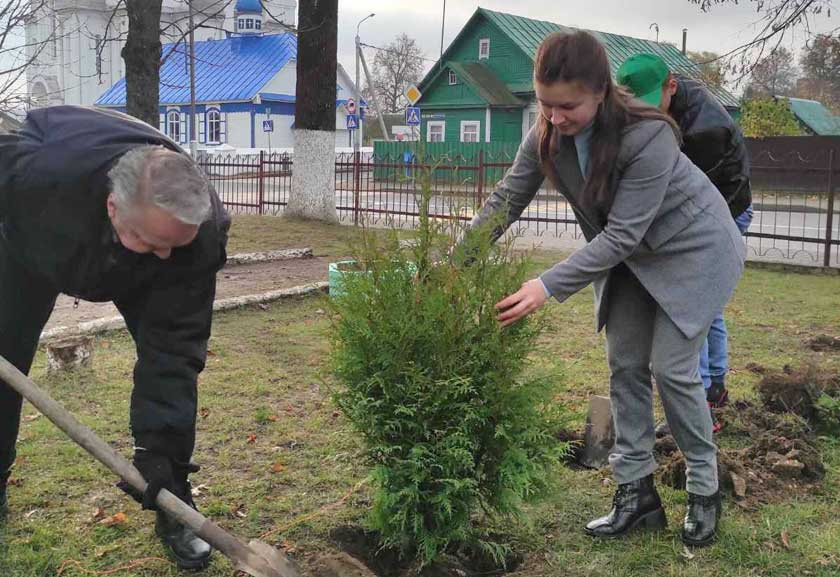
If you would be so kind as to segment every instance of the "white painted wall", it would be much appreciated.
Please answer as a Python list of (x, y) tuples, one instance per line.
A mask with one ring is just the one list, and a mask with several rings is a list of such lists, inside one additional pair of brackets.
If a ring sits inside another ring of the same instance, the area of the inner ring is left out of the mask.
[(228, 112), (222, 114), (227, 114), (227, 145), (238, 148), (247, 148), (251, 147), (251, 116), (249, 112)]
[(295, 95), (296, 87), (296, 60), (290, 60), (274, 77), (258, 91), (261, 92)]
[(270, 148), (273, 150), (283, 148), (294, 148), (294, 135), (291, 127), (294, 122), (294, 116), (274, 114), (268, 115), (261, 113), (255, 115), (256, 128), (255, 139), (256, 148), (265, 149), (269, 149), (269, 134), (262, 131), (262, 125), (263, 121), (270, 118), (274, 121), (274, 131), (270, 135)]

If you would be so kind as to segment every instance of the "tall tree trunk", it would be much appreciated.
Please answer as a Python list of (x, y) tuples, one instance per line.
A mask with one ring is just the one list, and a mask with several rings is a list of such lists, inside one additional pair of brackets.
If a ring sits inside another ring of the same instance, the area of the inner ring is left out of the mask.
[(335, 145), (338, 0), (308, 0), (299, 3), (299, 26), (297, 65), (294, 165), (291, 194), (287, 208), (288, 215), (336, 222), (335, 193)]
[(126, 7), (129, 21), (127, 41), (121, 53), (126, 69), (126, 112), (158, 129), (159, 123), (159, 71), (161, 58), (160, 23), (162, 0), (126, 0)]

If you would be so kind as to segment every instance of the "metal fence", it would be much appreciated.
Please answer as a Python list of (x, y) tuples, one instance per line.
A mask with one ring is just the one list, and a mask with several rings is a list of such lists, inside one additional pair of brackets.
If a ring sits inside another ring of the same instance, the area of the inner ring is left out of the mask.
[[(780, 137), (747, 141), (752, 163), (754, 218), (746, 240), (751, 258), (823, 266), (840, 266), (840, 203), (834, 201), (840, 182), (840, 137)], [(421, 156), (415, 153), (378, 154), (344, 153), (336, 155), (335, 168), (336, 207), (340, 219), (347, 223), (402, 227), (412, 227), (419, 215), (419, 190), (424, 172), (431, 171), (431, 190), (430, 216), (437, 218), (469, 221), (495, 187), (513, 161), (511, 150), (479, 150), (471, 154), (456, 153)], [(199, 161), (231, 213), (281, 214), (290, 195), (293, 160), (291, 154), (262, 154), (251, 156), (204, 156)], [(571, 208), (559, 193), (542, 188), (521, 217), (518, 224), (522, 233), (549, 241), (563, 239), (573, 242), (582, 236)]]

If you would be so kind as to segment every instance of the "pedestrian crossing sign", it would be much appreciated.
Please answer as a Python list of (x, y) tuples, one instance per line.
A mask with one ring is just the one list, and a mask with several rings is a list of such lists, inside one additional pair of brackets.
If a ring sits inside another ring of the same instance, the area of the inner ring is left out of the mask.
[(421, 124), (421, 120), (420, 107), (407, 107), (405, 115), (406, 119), (406, 124), (410, 126), (418, 126)]
[(349, 130), (354, 130), (358, 129), (358, 116), (355, 114), (348, 114), (346, 117), (346, 128)]

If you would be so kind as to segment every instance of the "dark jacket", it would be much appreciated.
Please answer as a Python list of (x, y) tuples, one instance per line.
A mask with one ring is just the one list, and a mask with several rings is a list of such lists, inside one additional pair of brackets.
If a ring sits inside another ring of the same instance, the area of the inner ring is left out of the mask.
[(110, 190), (107, 174), (119, 157), (136, 146), (152, 144), (183, 152), (177, 145), (155, 129), (124, 114), (72, 106), (61, 106), (31, 111), (20, 132), (0, 138), (0, 240), (19, 263), (58, 292), (93, 301), (114, 301), (138, 346), (131, 409), (132, 430), (138, 439), (151, 434), (155, 439), (142, 441), (181, 459), (191, 453), (194, 434), (197, 376), (204, 366), (212, 314), (216, 274), (226, 261), (225, 249), (230, 220), (215, 192), (211, 191), (213, 217), (201, 225), (197, 236), (190, 245), (173, 249), (170, 259), (162, 260), (151, 254), (135, 254), (119, 244), (107, 215), (106, 200)]
[(677, 76), (677, 91), (672, 100), (669, 112), (679, 125), (684, 139), (683, 153), (704, 171), (726, 200), (733, 218), (739, 216), (751, 203), (751, 197), (749, 159), (742, 132), (726, 110), (702, 84), (694, 80)]

